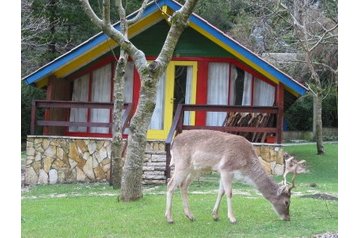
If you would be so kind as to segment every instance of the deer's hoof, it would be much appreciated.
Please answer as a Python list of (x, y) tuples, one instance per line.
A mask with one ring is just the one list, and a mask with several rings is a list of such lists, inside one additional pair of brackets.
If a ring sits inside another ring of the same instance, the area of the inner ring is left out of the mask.
[(214, 214), (212, 214), (212, 217), (214, 221), (219, 221), (219, 216), (218, 216)]
[(191, 222), (195, 221), (195, 217), (194, 219), (193, 215), (186, 215), (186, 216)]
[(174, 220), (172, 218), (168, 218), (166, 219), (168, 223), (169, 224), (174, 224)]
[(237, 220), (235, 219), (229, 219), (231, 224), (236, 224), (237, 222)]

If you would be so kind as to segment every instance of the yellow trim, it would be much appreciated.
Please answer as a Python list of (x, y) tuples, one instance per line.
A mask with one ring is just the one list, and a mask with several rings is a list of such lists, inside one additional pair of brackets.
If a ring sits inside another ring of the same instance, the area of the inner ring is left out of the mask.
[(47, 86), (48, 82), (48, 78), (47, 77), (37, 82), (36, 83), (36, 87), (38, 88), (42, 88), (46, 86)]
[(275, 83), (278, 84), (279, 82), (278, 80), (266, 71), (261, 68), (260, 67), (241, 55), (239, 54), (234, 50), (230, 47), (225, 44), (221, 41), (216, 38), (212, 35), (205, 31), (203, 29), (196, 25), (191, 22), (190, 21), (189, 26), (207, 38), (221, 47), (236, 57), (244, 62), (251, 67), (262, 74)]
[[(163, 130), (148, 130), (147, 137), (148, 139), (152, 139), (161, 140), (166, 139), (173, 121), (173, 109), (174, 111), (173, 104), (174, 92), (175, 70), (175, 66), (192, 66), (193, 68), (191, 97), (191, 101), (194, 105), (196, 103), (197, 75), (197, 71), (198, 69), (196, 61), (171, 61), (168, 66), (166, 72), (165, 84), (164, 89), (165, 87), (164, 102), (164, 108), (163, 117), (164, 115), (163, 124)], [(190, 125), (195, 125), (195, 112), (190, 112)]]

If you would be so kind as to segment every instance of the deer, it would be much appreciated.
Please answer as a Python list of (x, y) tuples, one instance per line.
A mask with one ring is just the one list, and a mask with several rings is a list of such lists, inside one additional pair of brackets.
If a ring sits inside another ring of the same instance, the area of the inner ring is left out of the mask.
[(194, 222), (194, 217), (189, 208), (188, 193), (188, 187), (194, 179), (203, 172), (212, 171), (217, 171), (220, 175), (220, 183), (216, 201), (212, 213), (212, 217), (215, 221), (219, 221), (219, 208), (222, 198), (225, 193), (227, 200), (227, 215), (230, 223), (235, 224), (237, 221), (233, 211), (232, 200), (232, 183), (234, 178), (243, 180), (248, 183), (254, 185), (258, 190), (272, 205), (276, 212), (282, 220), (289, 221), (290, 217), (289, 211), (290, 205), (291, 191), (295, 186), (294, 182), (296, 175), (292, 179), (292, 183), (288, 185), (279, 185), (273, 180), (272, 176), (267, 175), (260, 162), (252, 144), (248, 140), (241, 136), (213, 130), (187, 130), (176, 136), (172, 143), (170, 152), (171, 156), (171, 161), (170, 166), (175, 165), (173, 176), (169, 180), (167, 185), (165, 218), (169, 224), (174, 223), (172, 212), (172, 207), (173, 193), (178, 186), (180, 189), (185, 216), (190, 220)]

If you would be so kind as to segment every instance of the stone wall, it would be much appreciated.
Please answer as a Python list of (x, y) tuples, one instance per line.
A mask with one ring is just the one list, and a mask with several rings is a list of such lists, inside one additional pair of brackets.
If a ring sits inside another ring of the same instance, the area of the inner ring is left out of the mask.
[(52, 136), (28, 136), (27, 145), (27, 157), (25, 173), (25, 184), (46, 184), (80, 182), (85, 182), (104, 181), (109, 180), (110, 176), (111, 161), (110, 157), (111, 151), (111, 139), (88, 138), (60, 137)]
[[(52, 136), (28, 136), (27, 147), (27, 157), (25, 173), (25, 184), (50, 184), (61, 183), (88, 182), (109, 181), (111, 174), (111, 140), (107, 138), (83, 138)], [(165, 145), (164, 141), (148, 141), (143, 166), (143, 184), (165, 184), (165, 170), (166, 160)], [(268, 174), (282, 175), (284, 169), (283, 160), (283, 148), (278, 145), (268, 144), (254, 144), (255, 148), (260, 160)]]

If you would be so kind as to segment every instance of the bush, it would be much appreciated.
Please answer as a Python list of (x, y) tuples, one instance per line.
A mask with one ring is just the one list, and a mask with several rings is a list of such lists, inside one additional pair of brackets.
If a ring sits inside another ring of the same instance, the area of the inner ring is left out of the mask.
[[(313, 98), (310, 94), (299, 98), (285, 113), (285, 119), (287, 123), (287, 129), (290, 131), (312, 131), (313, 121)], [(331, 127), (338, 128), (338, 113), (337, 96), (335, 93), (331, 93), (323, 100), (322, 107), (322, 119), (323, 127)]]
[[(21, 140), (22, 142), (26, 140), (26, 136), (31, 133), (30, 132), (31, 114), (32, 101), (36, 99), (44, 99), (45, 97), (45, 92), (42, 90), (32, 86), (26, 85), (23, 81), (21, 84)], [(37, 118), (41, 117), (40, 116), (40, 112), (38, 112)]]

